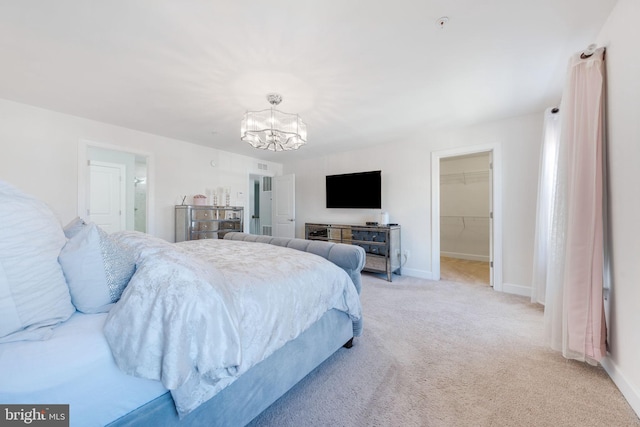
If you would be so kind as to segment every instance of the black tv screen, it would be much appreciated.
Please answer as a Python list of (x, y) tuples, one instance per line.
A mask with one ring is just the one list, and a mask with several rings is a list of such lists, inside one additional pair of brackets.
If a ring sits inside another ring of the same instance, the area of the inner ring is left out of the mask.
[(326, 208), (364, 208), (381, 209), (381, 171), (366, 172), (326, 176)]

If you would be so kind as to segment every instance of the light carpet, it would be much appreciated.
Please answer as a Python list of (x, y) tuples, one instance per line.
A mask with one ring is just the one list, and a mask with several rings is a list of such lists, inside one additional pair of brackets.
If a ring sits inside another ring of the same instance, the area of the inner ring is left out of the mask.
[(542, 308), (530, 303), (527, 298), (496, 292), (485, 286), (395, 276), (391, 284), (377, 275), (363, 274), (364, 333), (351, 349), (341, 349), (252, 422), (252, 426), (616, 426), (640, 426), (639, 419), (602, 368), (567, 360), (544, 345)]

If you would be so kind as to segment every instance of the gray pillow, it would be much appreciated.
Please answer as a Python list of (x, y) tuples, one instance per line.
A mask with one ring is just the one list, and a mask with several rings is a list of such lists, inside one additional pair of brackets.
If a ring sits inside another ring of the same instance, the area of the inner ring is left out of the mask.
[(87, 224), (84, 220), (79, 217), (76, 217), (68, 224), (63, 228), (64, 233), (67, 239), (70, 239), (83, 229)]
[(133, 253), (130, 249), (120, 244), (95, 224), (87, 223), (77, 231), (69, 240), (60, 253), (59, 259), (71, 294), (71, 300), (77, 310), (86, 313), (96, 313), (109, 311), (113, 304), (118, 301), (135, 270), (135, 262)]

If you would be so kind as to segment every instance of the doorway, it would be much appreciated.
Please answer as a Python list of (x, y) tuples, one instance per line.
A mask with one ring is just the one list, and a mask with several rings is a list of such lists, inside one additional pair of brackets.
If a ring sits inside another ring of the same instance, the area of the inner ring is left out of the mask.
[(151, 154), (126, 149), (113, 145), (81, 140), (78, 147), (78, 216), (99, 223), (104, 219), (96, 216), (109, 211), (112, 215), (107, 224), (100, 225), (107, 231), (132, 230), (153, 234), (154, 211), (148, 207), (153, 206), (152, 178), (153, 174), (153, 160)]
[[(489, 246), (488, 256), (489, 260), (489, 282), (495, 290), (502, 291), (502, 238), (501, 157), (500, 144), (487, 144), (487, 145), (468, 147), (432, 152), (431, 200), (432, 258), (432, 280), (441, 280), (441, 235), (451, 233), (449, 226), (454, 223), (458, 231), (472, 229), (477, 232), (483, 227), (482, 223), (488, 224)], [(448, 168), (447, 160), (465, 156), (482, 158), (485, 154), (489, 156), (489, 170), (472, 176), (456, 175), (445, 176), (442, 180), (478, 180), (485, 179), (481, 176), (486, 173), (489, 189), (488, 213), (484, 214), (480, 212), (462, 210), (462, 215), (453, 213), (450, 199), (445, 201), (446, 205), (442, 207), (441, 182), (441, 174), (442, 162), (445, 162), (444, 169)]]
[(440, 265), (441, 279), (456, 282), (490, 286), (490, 239), (491, 188), (490, 183), (491, 151), (440, 158)]
[(249, 234), (272, 236), (272, 225), (272, 212), (273, 176), (250, 174), (249, 179)]

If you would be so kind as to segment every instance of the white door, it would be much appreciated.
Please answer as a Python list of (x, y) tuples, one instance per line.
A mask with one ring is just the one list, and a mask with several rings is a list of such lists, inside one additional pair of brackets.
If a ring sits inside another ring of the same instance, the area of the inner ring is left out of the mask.
[(288, 175), (273, 177), (273, 203), (272, 207), (273, 211), (273, 236), (278, 237), (295, 237), (295, 175), (292, 174)]
[(117, 164), (104, 162), (92, 161), (89, 164), (90, 173), (89, 196), (89, 205), (88, 212), (89, 220), (93, 222), (109, 233), (120, 231), (125, 229), (125, 218), (124, 214), (125, 202), (125, 166), (121, 164)]

